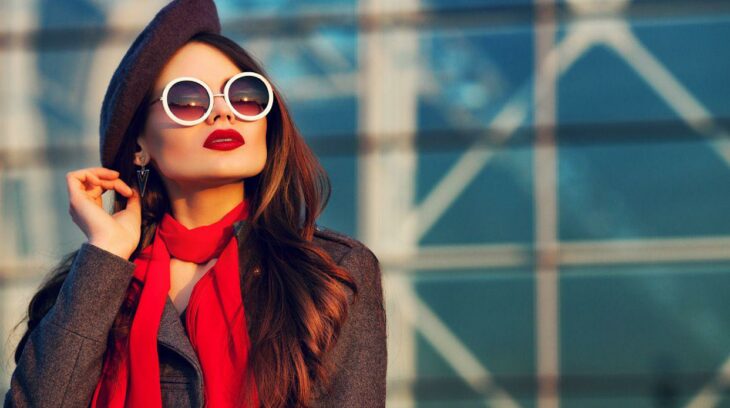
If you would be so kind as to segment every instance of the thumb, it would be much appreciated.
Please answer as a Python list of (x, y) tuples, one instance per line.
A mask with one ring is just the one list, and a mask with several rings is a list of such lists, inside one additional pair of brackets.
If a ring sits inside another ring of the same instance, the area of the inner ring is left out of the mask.
[(126, 209), (137, 214), (141, 214), (141, 198), (139, 192), (136, 187), (132, 187), (133, 194), (127, 200)]

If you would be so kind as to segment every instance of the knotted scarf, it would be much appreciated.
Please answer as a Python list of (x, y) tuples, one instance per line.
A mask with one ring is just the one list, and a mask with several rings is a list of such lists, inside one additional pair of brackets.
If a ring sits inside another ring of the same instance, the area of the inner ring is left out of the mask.
[(202, 265), (217, 257), (214, 265), (196, 283), (190, 297), (185, 318), (187, 333), (202, 367), (206, 407), (245, 407), (244, 399), (249, 396), (254, 406), (258, 406), (258, 397), (254, 379), (247, 365), (250, 344), (241, 294), (237, 237), (234, 233), (233, 223), (248, 218), (247, 200), (244, 200), (215, 223), (190, 229), (182, 225), (167, 212), (156, 229), (154, 241), (142, 250), (134, 262), (136, 266), (133, 277), (143, 285), (130, 331), (128, 344), (120, 354), (105, 360), (103, 371), (92, 400), (92, 407), (139, 407), (162, 407), (157, 335), (170, 287), (170, 257)]

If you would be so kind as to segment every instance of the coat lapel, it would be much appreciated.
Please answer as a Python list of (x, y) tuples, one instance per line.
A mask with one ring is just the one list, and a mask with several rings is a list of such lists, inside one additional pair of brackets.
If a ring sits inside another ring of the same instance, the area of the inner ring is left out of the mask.
[(200, 375), (202, 372), (199, 361), (180, 319), (178, 312), (170, 296), (168, 294), (163, 312), (158, 333), (158, 342), (175, 351), (187, 359), (194, 367)]
[[(183, 326), (178, 312), (171, 298), (168, 293), (162, 316), (158, 333), (158, 342), (163, 345), (175, 351), (191, 363), (202, 379), (202, 370), (197, 356)], [(234, 223), (234, 231), (237, 237), (239, 256), (239, 272), (243, 277), (244, 269), (248, 259), (248, 251), (243, 250), (244, 242), (249, 229), (249, 223), (245, 221), (238, 221)], [(246, 307), (245, 311), (248, 327), (251, 316), (250, 311)]]

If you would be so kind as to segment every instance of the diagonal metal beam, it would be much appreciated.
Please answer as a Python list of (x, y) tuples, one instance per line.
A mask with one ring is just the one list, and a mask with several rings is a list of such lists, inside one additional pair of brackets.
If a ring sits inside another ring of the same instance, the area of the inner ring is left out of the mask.
[[(415, 206), (403, 221), (404, 228), (416, 228), (418, 241), (426, 234), (494, 156), (494, 150), (485, 148), (477, 139), (462, 155), (458, 160), (434, 186), (419, 205)], [(488, 126), (489, 132), (495, 134), (488, 137), (505, 143), (524, 122), (532, 109), (527, 101), (534, 85), (534, 76), (523, 84), (509, 101), (492, 120)], [(558, 66), (558, 74), (564, 73), (595, 41), (591, 38), (587, 38), (579, 32), (572, 32), (567, 35), (544, 56), (545, 60), (540, 64), (535, 76), (546, 75), (548, 67)], [(453, 110), (448, 116), (462, 125), (480, 122), (461, 110)]]
[(730, 356), (724, 362), (713, 379), (702, 387), (696, 395), (687, 403), (686, 408), (711, 408), (717, 406), (721, 400), (723, 391), (727, 389), (730, 385)]
[(488, 407), (509, 408), (516, 408), (520, 406), (505, 390), (495, 383), (491, 372), (480, 363), (478, 359), (419, 297), (413, 290), (412, 285), (403, 285), (401, 280), (399, 283), (394, 282), (391, 287), (398, 298), (391, 300), (398, 302), (399, 308), (408, 322), (421, 332), (426, 340), (433, 346), (451, 367), (466, 383), (472, 390), (484, 396), (483, 404)]
[(710, 144), (729, 167), (730, 165), (730, 143), (728, 139), (728, 132), (716, 123), (711, 112), (647, 49), (633, 33), (627, 23), (622, 21), (614, 21), (604, 37), (605, 42), (617, 51), (625, 60), (695, 132), (711, 139)]

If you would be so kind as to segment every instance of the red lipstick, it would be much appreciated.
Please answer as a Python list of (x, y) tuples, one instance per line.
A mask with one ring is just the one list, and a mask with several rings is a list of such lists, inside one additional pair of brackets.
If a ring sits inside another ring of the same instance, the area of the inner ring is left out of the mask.
[(212, 132), (207, 138), (204, 144), (205, 149), (206, 148), (217, 150), (232, 150), (240, 146), (245, 144), (244, 139), (240, 133), (233, 129), (219, 129)]

